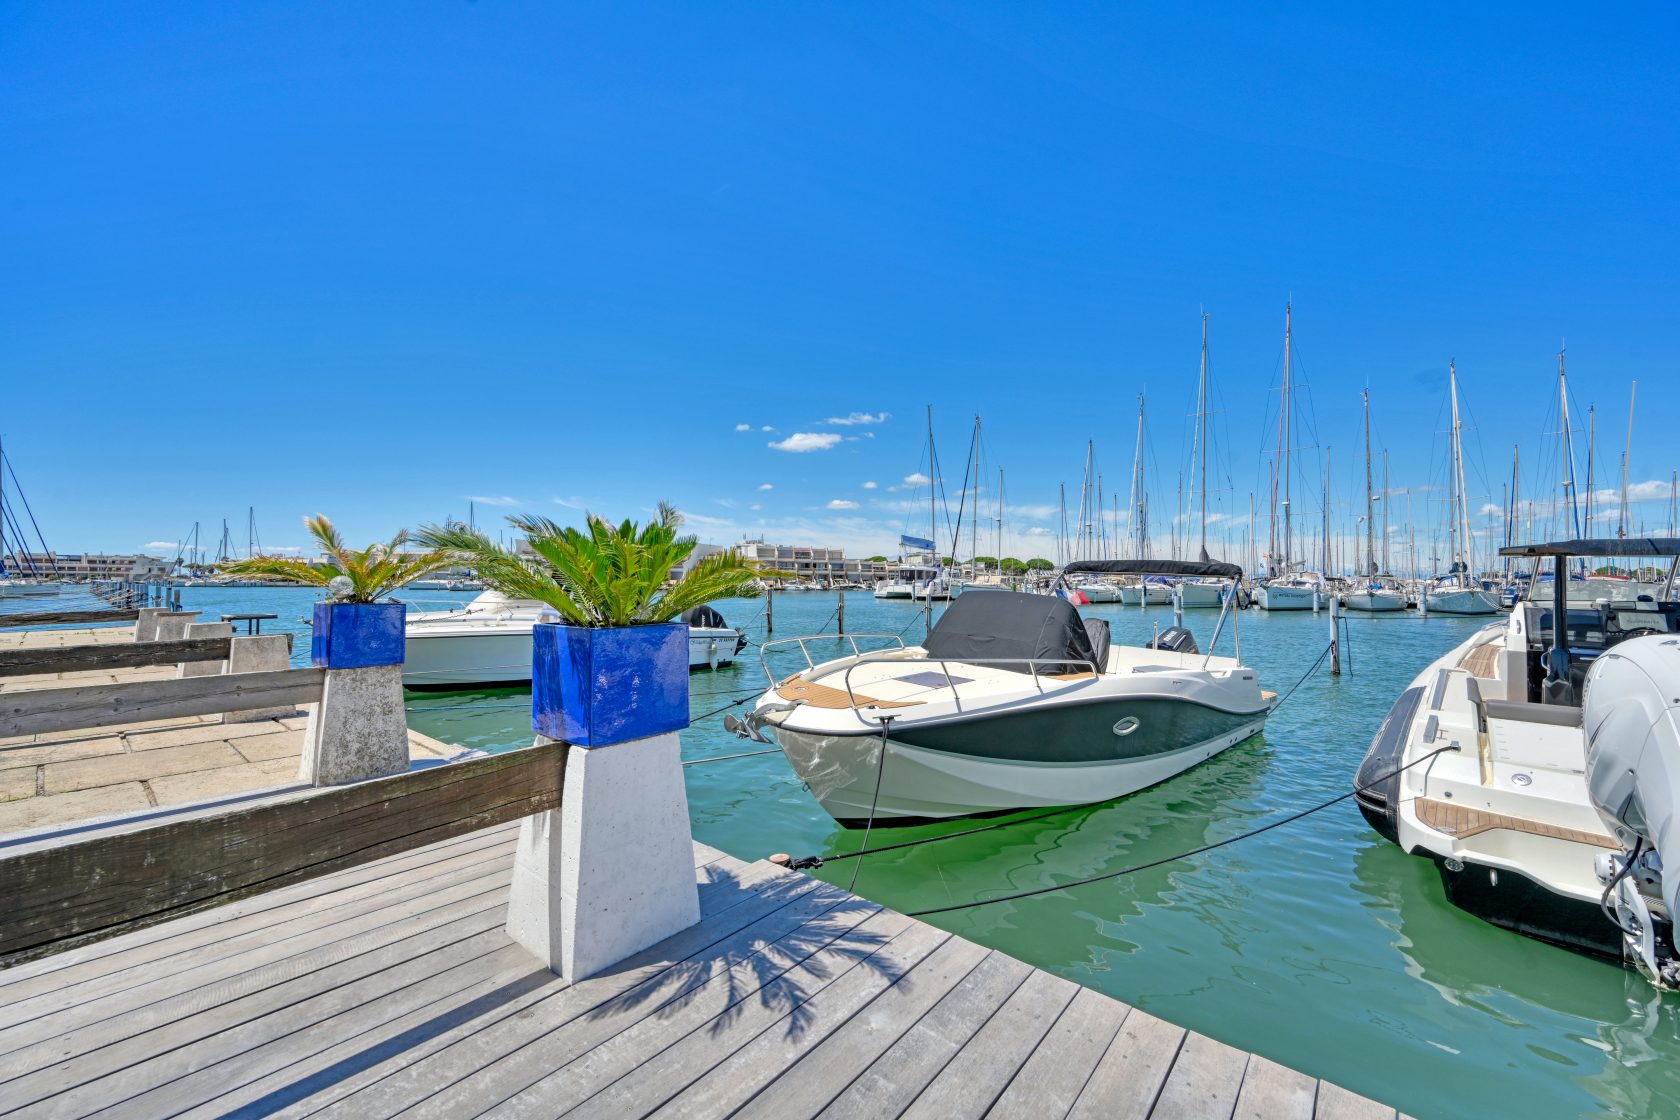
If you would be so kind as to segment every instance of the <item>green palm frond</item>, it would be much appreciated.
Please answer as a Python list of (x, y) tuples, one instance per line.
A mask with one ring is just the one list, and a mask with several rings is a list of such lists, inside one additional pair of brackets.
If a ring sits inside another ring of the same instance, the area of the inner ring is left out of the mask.
[(486, 585), (512, 597), (534, 599), (554, 607), (570, 624), (597, 627), (618, 627), (671, 621), (690, 608), (721, 598), (757, 596), (759, 572), (731, 552), (706, 557), (672, 585), (669, 574), (687, 561), (697, 545), (697, 537), (679, 535), (683, 517), (674, 506), (661, 502), (653, 520), (640, 527), (628, 519), (616, 525), (598, 516), (588, 514), (583, 531), (538, 515), (515, 515), (508, 522), (526, 535), (532, 554), (526, 557), (497, 545), (484, 533), (458, 525), (425, 526), (415, 538), (424, 547), (448, 552), (456, 561), (472, 566)]
[(348, 548), (339, 532), (323, 514), (304, 519), (307, 528), (328, 559), (326, 563), (314, 565), (297, 558), (263, 555), (222, 563), (220, 570), (231, 575), (269, 578), (310, 586), (326, 587), (341, 575), (351, 581), (350, 590), (336, 598), (347, 603), (374, 603), (415, 581), (456, 564), (453, 554), (436, 548), (419, 554), (402, 551), (410, 539), (407, 530), (398, 531), (389, 541), (358, 550)]

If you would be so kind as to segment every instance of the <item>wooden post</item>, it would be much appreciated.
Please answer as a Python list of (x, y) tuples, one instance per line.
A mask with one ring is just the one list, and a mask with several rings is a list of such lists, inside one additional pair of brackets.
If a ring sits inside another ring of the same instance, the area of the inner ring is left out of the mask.
[(846, 594), (843, 588), (839, 592), (837, 611), (838, 634), (843, 637), (846, 633), (845, 624), (845, 610)]
[(1328, 601), (1328, 611), (1330, 626), (1330, 650), (1331, 676), (1341, 676), (1341, 664), (1339, 650), (1339, 597), (1331, 595)]
[(773, 617), (774, 587), (766, 587), (766, 606), (765, 611), (766, 635), (773, 633)]

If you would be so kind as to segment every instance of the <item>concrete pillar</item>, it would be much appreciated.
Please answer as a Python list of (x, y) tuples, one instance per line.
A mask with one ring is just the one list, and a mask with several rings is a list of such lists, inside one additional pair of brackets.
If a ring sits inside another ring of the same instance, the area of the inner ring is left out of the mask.
[(158, 622), (158, 616), (164, 612), (158, 608), (142, 608), (136, 621), (133, 641), (138, 642), (149, 642), (157, 640)]
[(401, 677), (401, 664), (326, 670), (322, 699), (310, 709), (299, 779), (318, 786), (358, 781), (405, 772), (409, 767), (409, 751)]
[[(220, 622), (212, 623), (194, 623), (187, 625), (184, 637), (189, 640), (194, 639), (233, 637), (232, 623)], [(178, 665), (178, 678), (219, 675), (223, 673), (226, 661), (208, 661), (183, 662)]]
[(676, 731), (598, 748), (569, 747), (561, 808), (524, 819), (514, 866), (508, 921), (509, 935), (567, 981), (582, 980), (698, 922), (699, 916), (688, 811)]
[(161, 641), (176, 641), (184, 639), (187, 626), (195, 622), (200, 612), (165, 611), (158, 614), (156, 640)]
[[(285, 634), (238, 636), (232, 638), (229, 657), (224, 670), (229, 674), (284, 670), (290, 665), (290, 645)], [(296, 715), (296, 711), (291, 705), (223, 713), (222, 723), (254, 722)]]

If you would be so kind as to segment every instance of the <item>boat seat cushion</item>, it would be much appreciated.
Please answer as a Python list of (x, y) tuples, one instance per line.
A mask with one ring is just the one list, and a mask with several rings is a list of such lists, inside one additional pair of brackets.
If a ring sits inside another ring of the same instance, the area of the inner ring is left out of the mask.
[(1582, 723), (1582, 709), (1578, 707), (1503, 700), (1487, 699), (1482, 703), (1487, 718), (1569, 727), (1580, 727)]

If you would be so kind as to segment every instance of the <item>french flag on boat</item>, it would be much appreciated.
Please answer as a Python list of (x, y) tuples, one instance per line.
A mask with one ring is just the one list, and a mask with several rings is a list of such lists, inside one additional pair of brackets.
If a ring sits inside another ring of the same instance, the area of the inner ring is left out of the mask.
[(1087, 596), (1076, 588), (1068, 587), (1061, 587), (1056, 591), (1059, 596), (1072, 605), (1089, 605), (1090, 601)]

